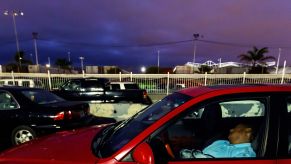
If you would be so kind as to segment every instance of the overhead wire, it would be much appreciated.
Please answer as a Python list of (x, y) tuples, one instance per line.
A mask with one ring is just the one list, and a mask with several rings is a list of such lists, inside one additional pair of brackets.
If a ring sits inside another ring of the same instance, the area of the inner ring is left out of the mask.
[[(130, 48), (149, 47), (156, 47), (163, 46), (176, 45), (188, 43), (193, 42), (195, 41), (200, 42), (211, 44), (221, 45), (235, 47), (253, 47), (254, 45), (225, 42), (209, 40), (201, 39), (193, 39), (174, 41), (158, 42), (154, 43), (134, 44), (113, 44), (115, 43), (107, 44), (96, 44), (92, 43), (76, 42), (71, 42), (54, 40), (46, 39), (38, 39), (38, 41), (43, 42), (53, 42), (59, 44), (71, 45), (84, 46), (88, 46), (102, 48)], [(261, 46), (271, 48), (278, 48), (291, 49), (291, 46), (263, 46), (264, 44), (259, 45)], [(5, 45), (14, 43), (16, 41), (9, 41), (0, 43), (0, 45)], [(18, 41), (24, 42), (28, 41), (32, 41), (32, 39), (24, 39)]]

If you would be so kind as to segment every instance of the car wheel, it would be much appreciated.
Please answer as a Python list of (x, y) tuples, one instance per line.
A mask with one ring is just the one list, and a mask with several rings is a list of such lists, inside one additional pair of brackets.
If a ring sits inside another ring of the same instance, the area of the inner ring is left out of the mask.
[(13, 145), (18, 145), (31, 140), (35, 138), (36, 136), (36, 135), (35, 131), (31, 128), (27, 126), (20, 126), (16, 127), (12, 132), (11, 139)]

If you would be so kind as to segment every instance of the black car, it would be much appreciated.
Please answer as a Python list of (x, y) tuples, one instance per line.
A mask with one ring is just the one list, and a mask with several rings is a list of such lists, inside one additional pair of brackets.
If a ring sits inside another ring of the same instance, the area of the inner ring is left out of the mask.
[(148, 105), (152, 104), (152, 101), (148, 95), (146, 89), (128, 89), (122, 90), (110, 87), (109, 79), (103, 78), (77, 78), (75, 79), (69, 79), (56, 90), (51, 91), (55, 94), (67, 100), (74, 101), (84, 101), (91, 102), (89, 101), (102, 102), (106, 102), (115, 103), (124, 102), (139, 103)]
[(34, 88), (12, 87), (0, 87), (0, 128), (1, 132), (0, 135), (6, 139), (10, 139), (11, 145), (17, 145), (33, 139), (44, 134), (57, 131), (76, 128), (93, 124), (114, 122), (114, 119), (98, 118), (90, 114), (89, 107), (87, 103), (75, 101), (73, 102), (67, 101), (48, 91), (42, 89)]

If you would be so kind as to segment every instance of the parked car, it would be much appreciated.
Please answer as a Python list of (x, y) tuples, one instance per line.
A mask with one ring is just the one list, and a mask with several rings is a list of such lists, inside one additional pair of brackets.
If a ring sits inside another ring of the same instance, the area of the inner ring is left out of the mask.
[(65, 82), (59, 89), (52, 91), (54, 93), (63, 98), (67, 100), (76, 101), (88, 101), (111, 102), (129, 102), (147, 104), (152, 104), (152, 102), (150, 98), (147, 93), (147, 91), (142, 89), (138, 89), (122, 90), (110, 89), (109, 79), (103, 78), (80, 78), (76, 79), (71, 79)]
[(8, 85), (11, 86), (17, 86), (30, 87), (35, 88), (33, 87), (39, 88), (43, 88), (44, 85), (43, 84), (40, 80), (26, 79), (0, 79), (0, 86)]
[(89, 114), (89, 104), (82, 102), (69, 102), (46, 90), (36, 88), (16, 87), (0, 87), (0, 129), (1, 131), (0, 136), (9, 141), (14, 145), (17, 145), (31, 140), (41, 135), (57, 131), (76, 128), (89, 125), (92, 123), (97, 123), (98, 119), (100, 119), (100, 123), (108, 123), (108, 121), (113, 119), (97, 118)]
[[(67, 131), (36, 140), (4, 152), (0, 156), (0, 161), (4, 163), (11, 163), (15, 164), (20, 163), (86, 163), (90, 164), (101, 163), (140, 163), (144, 164), (161, 163), (201, 163), (248, 164), (252, 163), (261, 164), (271, 163), (286, 164), (291, 162), (291, 86), (283, 85), (259, 85), (225, 86), (215, 86), (191, 88), (178, 91), (170, 95), (148, 107), (127, 120), (113, 124), (98, 126), (93, 126), (75, 131)], [(227, 134), (231, 128), (239, 123), (246, 123), (253, 127), (253, 139), (251, 143), (252, 147), (256, 153), (256, 157), (246, 158), (218, 158), (199, 159), (195, 158), (189, 159), (184, 159), (180, 157), (180, 152), (183, 148), (201, 150), (212, 141), (219, 139), (227, 139)]]

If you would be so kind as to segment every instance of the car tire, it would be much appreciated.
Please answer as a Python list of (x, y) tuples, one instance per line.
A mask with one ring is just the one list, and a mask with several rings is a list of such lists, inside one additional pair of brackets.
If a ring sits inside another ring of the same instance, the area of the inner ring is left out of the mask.
[(19, 126), (13, 129), (11, 136), (11, 139), (12, 145), (18, 145), (31, 140), (35, 138), (36, 136), (36, 135), (35, 131), (31, 128), (27, 126), (21, 125), (23, 126)]

